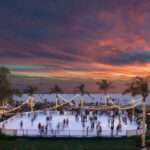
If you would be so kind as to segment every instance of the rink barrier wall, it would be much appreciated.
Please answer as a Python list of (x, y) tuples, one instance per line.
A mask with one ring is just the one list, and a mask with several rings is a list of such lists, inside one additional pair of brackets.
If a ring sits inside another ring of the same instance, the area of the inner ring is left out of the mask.
[(116, 132), (115, 129), (113, 133), (112, 134), (111, 130), (103, 130), (101, 134), (99, 135), (97, 135), (97, 131), (96, 130), (90, 131), (89, 130), (88, 134), (86, 130), (66, 130), (62, 132), (63, 131), (52, 130), (54, 131), (48, 130), (47, 133), (42, 133), (41, 135), (41, 132), (37, 129), (1, 129), (1, 133), (5, 135), (13, 136), (17, 136), (34, 137), (126, 137), (124, 136), (128, 137), (141, 135), (142, 131), (140, 130), (123, 130), (120, 134), (119, 132), (116, 136)]

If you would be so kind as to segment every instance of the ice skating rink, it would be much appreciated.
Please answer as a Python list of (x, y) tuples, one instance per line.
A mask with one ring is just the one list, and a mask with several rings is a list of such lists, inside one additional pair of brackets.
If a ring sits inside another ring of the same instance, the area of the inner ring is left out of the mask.
[[(94, 122), (94, 127), (95, 128), (91, 129), (91, 123), (89, 119), (91, 115), (90, 113), (87, 117), (87, 120), (84, 127), (81, 121), (81, 116), (78, 117), (78, 120), (76, 120), (75, 115), (70, 113), (71, 112), (65, 112), (64, 115), (60, 115), (59, 112), (46, 112), (38, 111), (40, 112), (25, 113), (21, 115), (21, 114), (14, 116), (5, 121), (0, 124), (3, 129), (4, 134), (14, 135), (23, 136), (40, 136), (41, 134), (38, 127), (39, 123), (43, 126), (45, 127), (47, 124), (47, 131), (45, 134), (44, 130), (42, 136), (67, 136), (80, 137), (85, 136), (89, 137), (94, 136), (92, 137), (97, 136), (97, 133), (96, 126), (99, 121), (102, 128), (102, 132), (100, 136), (112, 136), (112, 134), (110, 126), (108, 123), (108, 116), (104, 114), (98, 114), (97, 116), (97, 120), (98, 121)], [(130, 121), (127, 116), (127, 124), (123, 124), (125, 123), (121, 120), (122, 128), (120, 132), (118, 132), (117, 136), (130, 136), (140, 134), (140, 132), (137, 128), (137, 124), (134, 122), (130, 122)], [(118, 124), (118, 117), (116, 116), (114, 120), (114, 125), (113, 136), (116, 136), (116, 128)], [(68, 125), (63, 127), (63, 123), (64, 119), (69, 120)], [(51, 121), (47, 121), (47, 117), (49, 117), (50, 115), (53, 119)], [(35, 115), (36, 113), (36, 117), (34, 121), (31, 121)], [(20, 125), (20, 124), (22, 121), (22, 129)], [(87, 130), (88, 127), (88, 132)]]

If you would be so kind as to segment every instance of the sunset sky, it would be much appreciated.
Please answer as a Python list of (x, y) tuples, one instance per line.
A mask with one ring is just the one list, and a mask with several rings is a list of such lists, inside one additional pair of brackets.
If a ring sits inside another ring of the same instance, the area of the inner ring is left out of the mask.
[(88, 80), (98, 80), (104, 78), (111, 80), (127, 80), (136, 76), (141, 76), (145, 77), (150, 75), (150, 0), (0, 0), (0, 65), (8, 67), (11, 71), (13, 75), (15, 75), (33, 78), (38, 77), (44, 77), (56, 80), (60, 82), (64, 82), (68, 79), (66, 86), (76, 81), (81, 81), (88, 82)]

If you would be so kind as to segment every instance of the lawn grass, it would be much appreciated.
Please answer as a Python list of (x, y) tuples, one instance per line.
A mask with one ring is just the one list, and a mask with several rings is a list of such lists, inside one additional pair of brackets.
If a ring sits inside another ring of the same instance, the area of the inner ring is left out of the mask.
[(0, 136), (0, 150), (140, 150), (140, 146), (139, 141), (140, 141), (139, 137), (125, 138), (54, 138), (36, 138), (16, 137), (12, 137)]

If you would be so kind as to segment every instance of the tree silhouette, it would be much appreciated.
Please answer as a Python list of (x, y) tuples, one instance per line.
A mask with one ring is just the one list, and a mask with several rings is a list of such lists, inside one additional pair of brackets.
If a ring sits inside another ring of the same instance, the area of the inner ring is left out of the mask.
[(80, 103), (81, 107), (83, 107), (84, 103), (83, 105), (84, 101), (84, 95), (87, 94), (90, 96), (90, 93), (87, 91), (85, 91), (85, 85), (83, 83), (75, 87), (74, 93), (80, 93), (81, 97), (81, 103), (80, 101), (81, 105)]
[(26, 89), (24, 91), (26, 94), (27, 92), (29, 96), (33, 96), (33, 93), (34, 95), (37, 91), (38, 90), (36, 86), (28, 85)]
[(10, 78), (11, 74), (8, 68), (2, 67), (0, 67), (0, 100), (3, 100), (0, 102), (4, 104), (8, 102), (11, 103), (12, 103), (13, 98), (13, 94), (14, 95), (20, 96), (21, 95), (21, 91), (17, 89), (15, 89), (11, 87)]
[(30, 95), (29, 103), (31, 110), (32, 111), (33, 111), (34, 101), (33, 102), (34, 97), (33, 99), (33, 93), (34, 95), (37, 91), (38, 90), (36, 86), (34, 86), (28, 85), (26, 89), (25, 88), (24, 92), (28, 93), (29, 97)]
[(128, 86), (123, 92), (123, 94), (126, 94), (131, 93), (132, 97), (132, 119), (135, 115), (135, 107), (134, 106), (135, 102), (135, 98), (133, 98), (137, 95), (137, 91), (133, 84), (134, 83), (130, 83), (126, 85)]
[(146, 120), (146, 99), (148, 95), (149, 91), (148, 83), (147, 80), (141, 77), (136, 77), (132, 80), (131, 84), (132, 92), (133, 92), (135, 96), (136, 95), (140, 94), (142, 97), (142, 107), (143, 111), (142, 115), (143, 119), (142, 128), (142, 147), (145, 147), (145, 136), (146, 128), (145, 124)]
[(53, 85), (55, 86), (50, 89), (50, 93), (52, 93), (56, 94), (56, 99), (55, 103), (56, 109), (57, 107), (60, 103), (58, 98), (58, 94), (61, 93), (63, 93), (63, 90), (61, 89), (62, 88), (57, 85)]
[(107, 106), (107, 99), (106, 99), (108, 91), (109, 90), (115, 87), (112, 85), (114, 83), (110, 82), (109, 82), (105, 79), (101, 80), (101, 81), (96, 83), (98, 86), (100, 91), (103, 91), (105, 96), (105, 103)]

